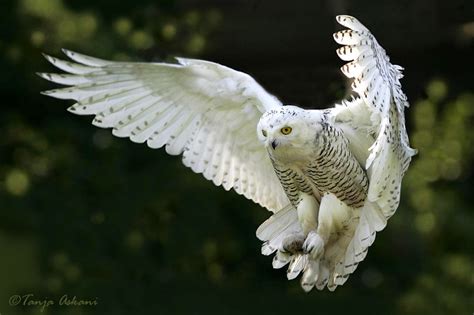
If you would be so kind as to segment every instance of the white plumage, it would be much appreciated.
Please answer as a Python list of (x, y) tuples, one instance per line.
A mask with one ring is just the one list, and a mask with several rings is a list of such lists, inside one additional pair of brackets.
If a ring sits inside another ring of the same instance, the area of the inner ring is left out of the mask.
[(182, 155), (183, 163), (194, 171), (228, 190), (232, 189), (275, 213), (257, 229), (257, 236), (263, 241), (262, 252), (266, 256), (274, 253), (273, 268), (288, 266), (287, 279), (294, 279), (302, 272), (301, 283), (304, 290), (327, 287), (331, 290), (343, 284), (364, 258), (378, 231), (382, 230), (398, 206), (402, 178), (415, 151), (410, 148), (404, 120), (404, 108), (409, 105), (400, 85), (401, 67), (391, 64), (384, 50), (369, 31), (352, 16), (338, 16), (336, 21), (350, 29), (334, 33), (334, 40), (344, 46), (336, 50), (341, 59), (349, 62), (340, 69), (346, 76), (353, 79), (352, 89), (358, 96), (326, 110), (304, 110), (295, 106), (283, 106), (278, 99), (268, 93), (250, 76), (215, 63), (200, 60), (177, 58), (177, 63), (136, 63), (107, 61), (64, 50), (73, 63), (46, 56), (53, 65), (70, 74), (38, 74), (43, 78), (69, 87), (43, 92), (47, 96), (77, 101), (68, 110), (78, 115), (95, 115), (93, 125), (111, 129), (115, 136), (126, 137), (154, 148), (164, 147), (169, 154)]

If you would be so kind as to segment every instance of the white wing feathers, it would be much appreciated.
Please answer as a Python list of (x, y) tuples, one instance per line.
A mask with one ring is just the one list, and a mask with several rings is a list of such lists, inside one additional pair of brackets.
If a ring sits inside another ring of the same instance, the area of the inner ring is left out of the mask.
[[(389, 58), (369, 30), (353, 17), (345, 15), (341, 15), (336, 18), (340, 24), (350, 29), (334, 33), (334, 38), (337, 43), (345, 45), (337, 50), (337, 54), (342, 59), (350, 62), (341, 67), (342, 72), (349, 78), (353, 78), (352, 89), (368, 107), (372, 124), (376, 139), (370, 149), (370, 154), (366, 161), (366, 169), (370, 171), (370, 184), (368, 196), (369, 200), (378, 204), (388, 219), (395, 211), (398, 206), (399, 201), (401, 180), (408, 166), (412, 156), (417, 152), (409, 146), (408, 137), (405, 126), (404, 108), (409, 106), (406, 96), (402, 91), (399, 79), (403, 77), (400, 66), (391, 64)], [(357, 100), (348, 104), (353, 105), (358, 104)], [(367, 114), (361, 111), (362, 115)]]
[(232, 188), (238, 193), (273, 211), (278, 210), (289, 203), (263, 146), (259, 143), (256, 133), (256, 127), (262, 112), (282, 105), (276, 98), (268, 93), (250, 76), (215, 63), (198, 60), (178, 58), (179, 64), (114, 62), (99, 59), (64, 50), (65, 54), (75, 62), (65, 61), (45, 55), (52, 64), (70, 74), (38, 74), (43, 78), (69, 87), (47, 91), (42, 94), (62, 99), (73, 99), (78, 101), (67, 110), (80, 115), (95, 115), (94, 125), (105, 128), (113, 128), (113, 134), (119, 137), (129, 137), (133, 142), (146, 143), (150, 148), (159, 148), (165, 146), (167, 153), (174, 155), (183, 154), (183, 163), (194, 171), (228, 190)]
[[(373, 243), (376, 233), (385, 227), (388, 219), (393, 215), (399, 204), (401, 182), (412, 156), (416, 154), (416, 150), (410, 148), (405, 125), (404, 108), (409, 106), (407, 99), (401, 88), (400, 81), (402, 68), (391, 63), (383, 48), (379, 44), (369, 30), (353, 17), (342, 14), (336, 18), (340, 24), (349, 28), (334, 34), (335, 41), (345, 46), (338, 49), (337, 53), (341, 59), (350, 62), (341, 67), (341, 71), (349, 78), (353, 79), (352, 88), (359, 96), (338, 106), (333, 110), (335, 121), (339, 122), (352, 145), (351, 149), (359, 160), (366, 168), (369, 179), (368, 197), (364, 206), (361, 210), (357, 228), (343, 258), (337, 261), (334, 275), (334, 285), (342, 285), (346, 280), (348, 275), (354, 271), (358, 264), (365, 257), (368, 247)], [(365, 155), (361, 154), (360, 147), (367, 147), (367, 142), (373, 142)]]

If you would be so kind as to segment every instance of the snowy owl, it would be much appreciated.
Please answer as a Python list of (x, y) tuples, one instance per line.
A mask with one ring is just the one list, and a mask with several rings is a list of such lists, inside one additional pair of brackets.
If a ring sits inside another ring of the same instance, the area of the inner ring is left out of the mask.
[(96, 115), (92, 124), (104, 128), (113, 128), (112, 133), (155, 148), (165, 147), (167, 154), (182, 155), (183, 164), (227, 190), (232, 189), (273, 212), (272, 216), (259, 227), (256, 233), (262, 244), (263, 255), (275, 254), (272, 264), (275, 269), (287, 266), (287, 279), (293, 279), (301, 274), (301, 285), (305, 292), (315, 288), (332, 290), (343, 284), (364, 258), (378, 231), (382, 230), (399, 205), (401, 181), (415, 152), (410, 146), (405, 126), (404, 109), (409, 105), (400, 85), (401, 67), (393, 64), (369, 30), (353, 17), (342, 14), (335, 19), (348, 29), (334, 33), (334, 40), (343, 46), (337, 50), (338, 57), (349, 62), (340, 69), (352, 81), (352, 89), (355, 95), (331, 108), (323, 110), (307, 110), (294, 106), (284, 106), (278, 99), (267, 92), (249, 75), (209, 61), (176, 58), (177, 63), (140, 63), (107, 61), (64, 50), (72, 62), (45, 56), (53, 65), (69, 74), (39, 73), (42, 78), (70, 87), (46, 91), (42, 94), (58, 98), (78, 101), (67, 110), (78, 115)]

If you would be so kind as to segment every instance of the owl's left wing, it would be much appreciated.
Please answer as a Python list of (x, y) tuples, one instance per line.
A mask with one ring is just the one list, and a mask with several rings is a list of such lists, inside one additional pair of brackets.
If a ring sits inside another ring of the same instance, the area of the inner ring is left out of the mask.
[(410, 147), (405, 124), (404, 108), (409, 106), (406, 96), (403, 92), (399, 80), (403, 77), (400, 66), (392, 64), (384, 49), (380, 45), (368, 29), (352, 16), (340, 15), (335, 19), (342, 25), (349, 28), (335, 33), (334, 38), (336, 42), (345, 46), (338, 49), (337, 53), (342, 60), (351, 61), (340, 68), (347, 77), (352, 79), (352, 89), (359, 97), (345, 102), (334, 109), (336, 122), (346, 123), (355, 130), (366, 134), (366, 138), (375, 140), (367, 152), (363, 162), (370, 177), (368, 196), (369, 201), (377, 203), (387, 220), (396, 210), (399, 203), (401, 182), (411, 160), (416, 151)]
[(388, 57), (371, 32), (354, 17), (342, 15), (336, 18), (339, 23), (349, 29), (336, 32), (333, 37), (338, 44), (346, 45), (336, 50), (339, 57), (348, 63), (341, 67), (342, 72), (352, 80), (352, 90), (358, 95), (330, 110), (333, 122), (342, 129), (350, 144), (350, 149), (361, 165), (365, 166), (369, 181), (368, 195), (363, 207), (354, 210), (355, 217), (360, 219), (351, 221), (349, 230), (343, 231), (337, 241), (326, 248), (325, 260), (330, 267), (327, 275), (328, 289), (333, 290), (338, 285), (342, 285), (365, 257), (369, 246), (373, 243), (376, 233), (386, 227), (387, 221), (394, 213), (399, 205), (401, 183), (412, 156), (417, 152), (410, 147), (405, 122), (404, 110), (409, 105), (400, 83), (402, 68), (391, 63)]
[(68, 109), (71, 113), (82, 115), (95, 115), (94, 125), (104, 128), (113, 128), (112, 133), (119, 137), (129, 137), (133, 142), (145, 143), (151, 148), (165, 147), (167, 153), (174, 155), (183, 154), (183, 163), (197, 173), (202, 173), (205, 178), (229, 190), (233, 188), (236, 192), (273, 211), (281, 210), (289, 202), (274, 171), (267, 153), (258, 140), (256, 128), (262, 113), (271, 108), (282, 106), (278, 99), (268, 93), (249, 75), (215, 63), (200, 60), (177, 58), (178, 63), (140, 63), (107, 61), (64, 50), (65, 54), (75, 62), (66, 61), (46, 56), (48, 62), (70, 74), (56, 74), (44, 73), (38, 74), (43, 78), (69, 87), (42, 92), (43, 94), (60, 99), (72, 99), (78, 101)]

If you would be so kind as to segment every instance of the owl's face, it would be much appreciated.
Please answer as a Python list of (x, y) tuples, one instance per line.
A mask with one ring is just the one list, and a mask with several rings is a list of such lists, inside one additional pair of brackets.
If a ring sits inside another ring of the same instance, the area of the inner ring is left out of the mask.
[(266, 147), (270, 155), (282, 159), (295, 159), (300, 154), (302, 155), (314, 149), (314, 141), (316, 137), (316, 133), (321, 130), (321, 126), (315, 118), (306, 111), (295, 106), (285, 106), (277, 109), (270, 110), (263, 114), (258, 124), (257, 131), (259, 139)]

